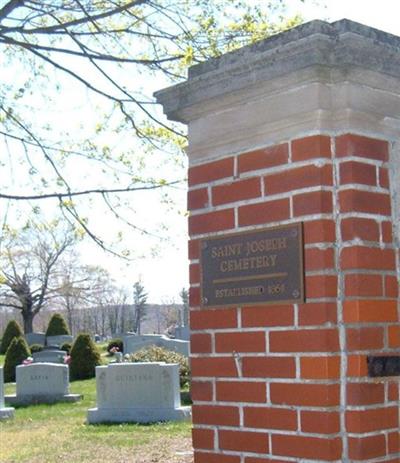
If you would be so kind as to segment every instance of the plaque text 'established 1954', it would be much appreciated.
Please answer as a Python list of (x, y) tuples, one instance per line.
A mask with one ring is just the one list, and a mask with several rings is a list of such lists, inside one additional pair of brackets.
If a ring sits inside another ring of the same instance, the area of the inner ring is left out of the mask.
[(205, 239), (201, 241), (201, 304), (208, 307), (239, 304), (253, 305), (258, 304), (292, 302), (300, 302), (304, 301), (303, 256), (302, 224), (292, 224), (273, 228), (227, 235)]

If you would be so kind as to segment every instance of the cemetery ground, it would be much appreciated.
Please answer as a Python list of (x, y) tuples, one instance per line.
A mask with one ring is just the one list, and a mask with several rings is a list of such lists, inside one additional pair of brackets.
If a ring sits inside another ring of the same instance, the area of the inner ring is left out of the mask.
[[(95, 406), (96, 400), (96, 388), (95, 379), (70, 382), (70, 393), (83, 394), (83, 400), (75, 403), (61, 403), (50, 405), (33, 405), (25, 407), (16, 407), (14, 419), (0, 422), (0, 463), (70, 463), (78, 461), (84, 463), (192, 463), (191, 422), (173, 422), (148, 425), (130, 424), (113, 424), (91, 425), (86, 424), (87, 410)], [(5, 384), (5, 395), (15, 394), (15, 384)], [(0, 365), (4, 363), (4, 356), (0, 356)]]

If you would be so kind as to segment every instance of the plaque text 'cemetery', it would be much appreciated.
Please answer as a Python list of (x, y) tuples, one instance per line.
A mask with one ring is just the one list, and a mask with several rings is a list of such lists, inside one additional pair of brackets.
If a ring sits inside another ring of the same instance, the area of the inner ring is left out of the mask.
[(304, 298), (303, 281), (303, 252), (302, 229), (301, 224), (293, 224), (273, 228), (208, 238), (201, 241), (201, 305), (209, 307), (227, 305), (243, 304), (247, 305), (258, 304), (292, 302), (302, 302)]

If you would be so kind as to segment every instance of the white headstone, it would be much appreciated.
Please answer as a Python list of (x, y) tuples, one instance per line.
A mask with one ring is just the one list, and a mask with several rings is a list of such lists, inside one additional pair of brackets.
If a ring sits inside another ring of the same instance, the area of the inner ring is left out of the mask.
[(123, 336), (124, 353), (133, 353), (143, 348), (153, 345), (164, 348), (168, 350), (176, 352), (181, 354), (187, 357), (189, 356), (189, 348), (190, 342), (179, 339), (171, 339), (164, 335), (142, 335), (140, 336), (134, 335)]
[(27, 365), (20, 365), (16, 367), (16, 396), (6, 396), (6, 401), (10, 403), (19, 404), (42, 403), (51, 403), (59, 401), (75, 401), (79, 400), (81, 396), (77, 394), (69, 394), (69, 369), (68, 365), (64, 365), (51, 363), (34, 363)]
[(4, 398), (4, 384), (3, 367), (0, 367), (0, 420), (1, 420), (14, 417), (14, 408), (10, 407), (5, 407)]
[(72, 345), (73, 340), (73, 336), (69, 335), (58, 335), (56, 336), (47, 336), (46, 339), (46, 345), (49, 346), (53, 346), (60, 347), (65, 343), (71, 343)]
[(46, 348), (43, 350), (38, 352), (34, 352), (32, 355), (34, 362), (43, 363), (58, 363), (63, 364), (64, 362), (64, 357), (68, 354), (64, 351), (56, 349), (50, 349)]
[(111, 422), (139, 422), (143, 423), (160, 421), (183, 420), (190, 417), (190, 407), (181, 407), (180, 400), (179, 375), (179, 366), (174, 364), (161, 363), (118, 363), (96, 367), (97, 408), (88, 410), (88, 423)]

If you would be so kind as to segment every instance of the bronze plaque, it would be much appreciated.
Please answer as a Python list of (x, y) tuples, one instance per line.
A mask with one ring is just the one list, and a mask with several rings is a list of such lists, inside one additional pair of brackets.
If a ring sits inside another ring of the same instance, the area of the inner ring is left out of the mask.
[(200, 259), (201, 277), (201, 306), (206, 307), (237, 305), (272, 304), (290, 302), (303, 302), (304, 298), (303, 255), (302, 227), (299, 223), (272, 228), (208, 238), (201, 241), (201, 255)]

